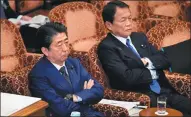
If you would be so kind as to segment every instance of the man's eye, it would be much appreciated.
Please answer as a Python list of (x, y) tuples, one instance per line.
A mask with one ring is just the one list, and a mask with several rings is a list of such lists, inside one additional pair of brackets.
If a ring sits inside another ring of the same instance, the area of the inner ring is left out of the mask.
[(122, 20), (121, 18), (121, 22), (124, 22), (125, 21), (124, 17)]
[(69, 44), (69, 41), (66, 41), (63, 43), (68, 44)]
[(129, 17), (128, 20), (132, 20), (132, 17)]
[(61, 43), (56, 46), (61, 46), (62, 44)]

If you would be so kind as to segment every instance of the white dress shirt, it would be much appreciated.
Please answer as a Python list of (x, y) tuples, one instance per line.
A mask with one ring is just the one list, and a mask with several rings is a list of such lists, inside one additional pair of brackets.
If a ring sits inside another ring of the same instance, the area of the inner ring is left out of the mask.
[(67, 69), (65, 65), (65, 61), (62, 66), (59, 65), (51, 62), (56, 68), (57, 70), (58, 68), (58, 72), (62, 67), (65, 67), (66, 72), (68, 75), (69, 76)]

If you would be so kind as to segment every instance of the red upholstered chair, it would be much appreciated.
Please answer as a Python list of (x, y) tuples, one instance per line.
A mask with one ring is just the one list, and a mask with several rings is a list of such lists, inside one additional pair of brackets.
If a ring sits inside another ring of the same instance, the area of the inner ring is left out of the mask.
[[(87, 67), (89, 63), (87, 57), (88, 59), (87, 53), (93, 45), (97, 43), (102, 37), (106, 35), (104, 27), (104, 24), (102, 20), (101, 14), (92, 4), (85, 2), (69, 2), (62, 4), (54, 8), (50, 11), (49, 16), (50, 20), (56, 22), (60, 22), (66, 25), (67, 26), (69, 43), (70, 43), (72, 48), (71, 52), (72, 56), (78, 57), (79, 59), (83, 59), (82, 61), (86, 63), (83, 64)], [(85, 56), (82, 58), (82, 53)]]
[[(187, 20), (185, 9), (190, 5), (190, 1), (180, 1), (176, 0), (168, 1), (148, 1), (142, 0), (138, 1), (122, 0), (120, 0), (128, 4), (131, 11), (133, 20), (136, 25), (135, 26), (138, 30), (136, 31), (143, 32), (147, 32), (149, 29), (162, 22), (170, 19), (175, 18), (183, 20)], [(102, 11), (104, 6), (110, 1), (113, 1), (111, 0), (92, 0), (90, 1), (101, 13)], [(141, 21), (141, 25), (140, 23)]]
[[(147, 2), (143, 1), (144, 0), (136, 1), (132, 1), (124, 0), (120, 0), (126, 3), (130, 6), (131, 14), (132, 12), (133, 26), (133, 31), (138, 32), (142, 32), (146, 33), (146, 29), (145, 25), (146, 27), (145, 23), (146, 23), (144, 19), (146, 19), (149, 15), (149, 13), (146, 8), (147, 6)], [(92, 3), (101, 13), (103, 9), (103, 7), (109, 2), (113, 0), (90, 0), (91, 4)]]
[(26, 49), (24, 45), (23, 41), (19, 32), (19, 29), (13, 24), (7, 20), (6, 19), (2, 19), (0, 20), (1, 28), (1, 71), (0, 69), (1, 77), (1, 83), (0, 81), (1, 88), (1, 92), (13, 93), (17, 94), (26, 95), (30, 95), (28, 88), (28, 74), (31, 69), (41, 56), (42, 55), (37, 54), (27, 53)]
[(160, 24), (160, 23), (165, 21), (168, 20), (175, 18), (186, 21), (187, 19), (186, 14), (186, 10), (185, 12), (186, 8), (190, 5), (190, 2), (186, 1), (173, 0), (171, 1), (144, 1), (147, 2), (147, 7), (144, 7), (148, 10), (146, 10), (148, 13), (146, 20), (145, 18), (146, 26), (146, 32), (150, 30), (153, 27), (158, 24)]
[[(97, 56), (97, 45), (99, 44), (97, 44), (93, 46), (89, 52), (90, 66), (92, 67), (89, 67), (92, 75), (104, 88), (105, 89), (104, 94), (104, 98), (107, 99), (115, 100), (126, 101), (132, 101), (130, 102), (136, 101), (140, 101), (140, 103), (149, 107), (150, 107), (150, 98), (146, 95), (140, 93), (124, 91), (120, 90), (113, 89), (109, 86), (108, 79), (103, 70), (100, 62)], [(116, 110), (115, 110), (116, 112), (118, 111)]]
[(176, 18), (183, 20), (184, 20), (184, 11), (187, 5), (191, 3), (187, 3), (187, 1), (183, 1), (173, 0), (171, 1), (148, 1), (148, 8), (150, 12), (150, 16), (149, 17), (160, 19)]
[(44, 1), (46, 0), (8, 0), (11, 8), (16, 11), (17, 9), (17, 12), (22, 13), (30, 12), (43, 6), (44, 5)]
[[(166, 21), (156, 25), (156, 26), (152, 28), (147, 32), (147, 36), (151, 44), (152, 43), (156, 48), (160, 49), (163, 47), (171, 46), (176, 44), (187, 40), (190, 39), (191, 35), (190, 34), (190, 22), (181, 21), (177, 19), (171, 19), (173, 20)], [(179, 93), (188, 97), (191, 99), (191, 75), (187, 74), (178, 73), (168, 72), (170, 71), (165, 71), (165, 74), (169, 81), (172, 85)], [(181, 65), (181, 60), (180, 63)]]
[[(145, 19), (149, 16), (149, 12), (146, 10), (149, 10), (145, 8), (147, 7), (147, 2), (143, 0), (137, 1), (119, 0), (125, 2), (127, 4), (128, 4), (132, 14), (132, 18), (135, 19)], [(113, 1), (115, 0), (91, 0), (90, 2), (99, 10), (100, 10), (101, 13), (103, 9), (103, 8), (108, 2)]]

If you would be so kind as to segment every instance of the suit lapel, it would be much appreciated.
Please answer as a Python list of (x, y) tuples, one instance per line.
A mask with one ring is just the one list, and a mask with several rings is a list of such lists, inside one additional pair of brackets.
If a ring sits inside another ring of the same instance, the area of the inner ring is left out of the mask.
[(138, 56), (134, 54), (136, 53), (131, 52), (133, 51), (125, 45), (117, 39), (112, 35), (111, 34), (109, 35), (113, 38), (111, 38), (113, 42), (117, 47), (118, 50), (123, 52), (126, 57), (131, 57), (129, 58), (135, 59), (139, 61), (140, 61), (140, 58), (136, 57)]
[(131, 38), (132, 43), (141, 57), (142, 57), (140, 53), (141, 53), (140, 50), (140, 46), (141, 48), (139, 41), (141, 40), (137, 38), (134, 34), (133, 32), (130, 36)]
[(148, 49), (146, 44), (143, 40), (145, 39), (139, 39), (141, 38), (145, 38), (142, 36), (136, 36), (136, 34), (134, 33), (132, 33), (131, 36), (130, 35), (133, 44), (137, 50), (140, 56), (142, 57), (146, 57), (150, 54), (148, 52), (150, 51), (146, 49)]

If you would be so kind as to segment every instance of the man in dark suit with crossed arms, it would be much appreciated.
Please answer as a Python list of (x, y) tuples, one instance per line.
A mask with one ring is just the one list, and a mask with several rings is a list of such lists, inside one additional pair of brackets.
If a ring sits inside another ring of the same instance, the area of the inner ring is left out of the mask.
[(149, 43), (145, 34), (141, 33), (132, 32), (132, 19), (130, 10), (128, 5), (123, 2), (119, 1), (114, 1), (108, 3), (104, 8), (102, 13), (103, 19), (107, 28), (110, 32), (102, 42), (98, 46), (98, 56), (102, 64), (103, 68), (110, 80), (111, 87), (117, 89), (131, 91), (140, 92), (146, 94), (150, 97), (151, 101), (151, 107), (156, 107), (156, 100), (157, 96), (163, 95), (167, 97), (167, 107), (171, 107), (181, 111), (185, 115), (191, 115), (191, 101), (187, 98), (178, 94), (170, 85), (167, 80), (163, 72), (163, 69), (167, 69), (170, 65), (164, 53), (160, 51), (158, 51)]
[(93, 78), (91, 76), (82, 65), (79, 60), (74, 58), (68, 57), (69, 53), (69, 45), (67, 35), (66, 27), (59, 23), (49, 23), (44, 25), (39, 28), (37, 34), (37, 38), (41, 46), (41, 50), (44, 55), (36, 64), (29, 74), (29, 82), (30, 80), (29, 86), (32, 96), (40, 97), (41, 98), (49, 103), (49, 107), (46, 112), (47, 112), (47, 116), (58, 117), (68, 117), (72, 111), (77, 111), (81, 112), (81, 116), (90, 117), (98, 117), (103, 116), (103, 114), (94, 110), (90, 105), (95, 104), (100, 101), (103, 97), (104, 91), (102, 86)]

